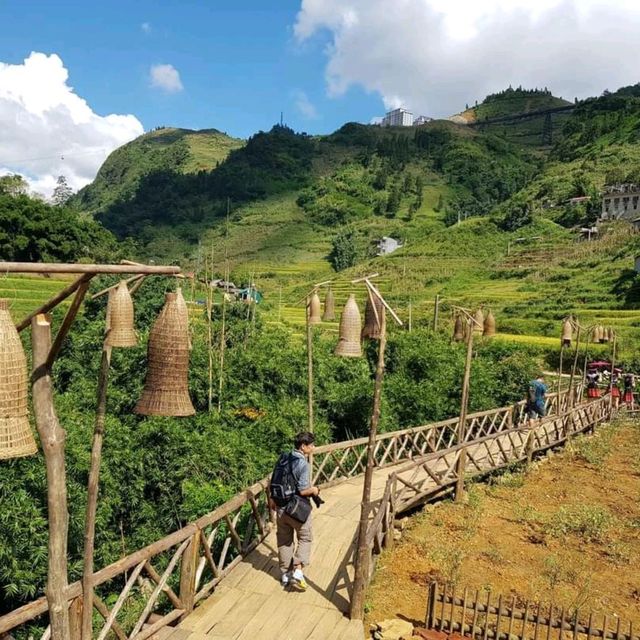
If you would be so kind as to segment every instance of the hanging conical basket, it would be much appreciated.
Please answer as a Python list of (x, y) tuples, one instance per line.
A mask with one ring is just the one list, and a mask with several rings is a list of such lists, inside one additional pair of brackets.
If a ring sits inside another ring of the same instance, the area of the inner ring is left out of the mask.
[(188, 391), (189, 342), (188, 335), (188, 324), (185, 316), (186, 304), (183, 310), (177, 293), (166, 293), (165, 304), (151, 330), (148, 345), (148, 369), (143, 394), (135, 408), (135, 412), (144, 415), (173, 416), (189, 416), (195, 413)]
[(359, 310), (353, 294), (351, 294), (346, 304), (341, 317), (339, 331), (339, 340), (334, 355), (346, 357), (360, 357), (362, 353), (360, 338), (361, 326), (361, 318)]
[(608, 338), (610, 342), (613, 342), (614, 338), (614, 332), (612, 328), (610, 326), (608, 329)]
[(375, 311), (370, 297), (367, 298), (365, 310), (365, 322), (362, 331), (361, 339), (369, 338), (374, 340), (378, 340), (381, 338), (382, 330), (382, 326), (385, 310), (384, 306), (377, 296), (374, 298), (375, 302)]
[(106, 345), (113, 347), (129, 347), (136, 346), (137, 342), (137, 338), (134, 327), (134, 313), (133, 302), (125, 281), (121, 281), (116, 289), (110, 291), (109, 296), (107, 314), (107, 331)]
[(495, 317), (490, 309), (488, 313), (484, 320), (483, 335), (487, 337), (492, 337), (496, 335), (496, 324)]
[(600, 326), (596, 326), (593, 330), (593, 341), (594, 343), (598, 343), (600, 342), (602, 337), (601, 328)]
[(474, 318), (475, 322), (473, 324), (473, 333), (481, 335), (484, 329), (484, 316), (482, 311), (480, 308), (474, 313)]
[(28, 379), (26, 357), (18, 334), (10, 315), (7, 299), (0, 299), (0, 460), (21, 457), (37, 453), (37, 446), (31, 430), (28, 418)]
[(309, 302), (309, 306), (308, 310), (309, 316), (309, 324), (319, 324), (321, 321), (321, 304), (320, 299), (316, 291), (311, 296)]
[(323, 321), (331, 321), (335, 320), (335, 304), (333, 292), (330, 288), (326, 293), (324, 307), (324, 312), (322, 318)]
[(454, 325), (454, 329), (453, 340), (458, 342), (463, 341), (465, 337), (464, 332), (463, 324), (460, 315), (456, 315)]
[(572, 335), (572, 324), (568, 318), (563, 321), (561, 341), (562, 346), (568, 347), (571, 345)]
[(601, 343), (608, 343), (609, 341), (609, 329), (606, 327), (601, 327)]

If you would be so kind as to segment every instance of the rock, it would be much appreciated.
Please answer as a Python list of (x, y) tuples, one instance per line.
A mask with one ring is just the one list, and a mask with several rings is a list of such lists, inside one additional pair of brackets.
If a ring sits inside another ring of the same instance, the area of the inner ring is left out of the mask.
[(413, 632), (413, 636), (420, 638), (424, 640), (447, 640), (448, 636), (446, 633), (434, 629), (418, 628), (414, 628)]
[(374, 638), (379, 633), (380, 635), (379, 640), (403, 640), (408, 639), (412, 636), (413, 630), (413, 625), (407, 621), (399, 619), (390, 619), (378, 623), (379, 631), (374, 634)]
[(394, 542), (395, 541), (400, 541), (402, 537), (402, 532), (398, 530), (394, 530), (393, 535)]

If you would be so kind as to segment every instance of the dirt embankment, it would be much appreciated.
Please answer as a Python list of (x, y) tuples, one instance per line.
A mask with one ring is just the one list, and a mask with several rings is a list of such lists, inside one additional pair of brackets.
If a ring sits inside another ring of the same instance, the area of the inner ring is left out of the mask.
[(516, 470), (494, 477), (489, 482), (471, 485), (466, 504), (458, 505), (448, 502), (433, 506), (411, 519), (403, 537), (394, 550), (381, 556), (374, 581), (368, 595), (367, 623), (399, 616), (423, 624), (428, 581), (456, 581), (459, 586), (501, 593), (523, 602), (528, 599), (549, 603), (552, 599), (558, 607), (617, 616), (640, 625), (640, 423), (627, 421), (601, 429), (596, 435), (578, 438), (563, 451), (534, 464), (528, 473)]

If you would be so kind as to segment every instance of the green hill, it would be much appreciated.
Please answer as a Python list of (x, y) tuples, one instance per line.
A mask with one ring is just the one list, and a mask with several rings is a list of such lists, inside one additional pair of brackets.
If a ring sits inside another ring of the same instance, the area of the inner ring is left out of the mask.
[(93, 183), (84, 188), (73, 198), (72, 203), (93, 214), (118, 201), (126, 201), (135, 196), (144, 177), (157, 171), (172, 171), (188, 174), (210, 170), (225, 159), (231, 151), (242, 146), (242, 141), (230, 137), (215, 129), (193, 130), (163, 127), (147, 133), (115, 150), (109, 156), (100, 169)]

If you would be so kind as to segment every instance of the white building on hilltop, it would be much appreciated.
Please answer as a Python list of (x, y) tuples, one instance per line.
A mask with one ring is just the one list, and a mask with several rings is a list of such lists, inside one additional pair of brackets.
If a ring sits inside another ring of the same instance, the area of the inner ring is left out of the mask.
[(382, 119), (381, 126), (413, 126), (413, 114), (404, 108), (399, 108), (388, 112), (386, 114)]

